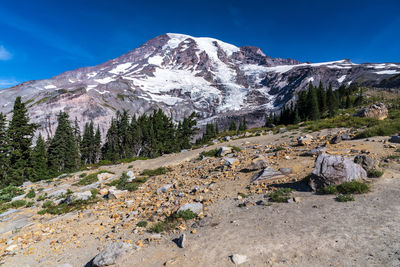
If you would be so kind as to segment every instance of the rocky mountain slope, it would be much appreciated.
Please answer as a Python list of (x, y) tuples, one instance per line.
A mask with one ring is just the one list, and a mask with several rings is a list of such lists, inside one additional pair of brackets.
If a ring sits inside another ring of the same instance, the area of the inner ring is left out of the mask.
[(196, 110), (200, 115), (200, 125), (210, 121), (218, 121), (221, 125), (228, 124), (230, 119), (246, 115), (249, 126), (258, 126), (263, 124), (264, 114), (270, 110), (277, 110), (283, 105), (296, 97), (296, 92), (305, 88), (310, 81), (317, 85), (321, 81), (326, 85), (331, 82), (334, 89), (343, 84), (348, 85), (352, 83), (373, 87), (396, 88), (400, 86), (400, 64), (391, 63), (379, 64), (355, 64), (348, 60), (320, 63), (304, 63), (291, 59), (272, 58), (266, 55), (257, 47), (237, 47), (212, 38), (197, 38), (186, 35), (168, 33), (150, 40), (136, 49), (117, 58), (93, 67), (86, 67), (66, 72), (46, 80), (29, 81), (8, 89), (0, 90), (0, 112), (11, 112), (12, 103), (17, 96), (22, 96), (28, 103), (32, 121), (39, 123), (43, 132), (52, 136), (57, 113), (61, 110), (67, 111), (73, 120), (76, 116), (81, 124), (95, 119), (104, 132), (116, 110), (126, 109), (132, 114), (138, 115), (160, 107), (175, 119), (179, 120)]

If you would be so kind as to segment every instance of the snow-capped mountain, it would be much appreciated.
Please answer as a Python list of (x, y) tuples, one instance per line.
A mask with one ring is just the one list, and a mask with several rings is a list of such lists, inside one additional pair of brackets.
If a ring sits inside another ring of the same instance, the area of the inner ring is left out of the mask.
[(47, 80), (31, 81), (0, 91), (0, 112), (10, 112), (15, 98), (20, 95), (27, 102), (32, 121), (39, 123), (44, 131), (51, 135), (56, 121), (56, 116), (60, 110), (67, 111), (73, 120), (76, 116), (81, 124), (93, 120), (106, 130), (111, 117), (115, 115), (115, 111), (125, 109), (131, 114), (139, 115), (160, 107), (175, 119), (179, 120), (195, 111), (200, 115), (200, 123), (204, 124), (209, 121), (217, 121), (221, 124), (228, 124), (231, 118), (246, 116), (250, 124), (254, 126), (263, 124), (264, 115), (271, 110), (277, 110), (284, 104), (296, 97), (296, 92), (305, 88), (311, 80), (315, 85), (321, 81), (326, 85), (331, 82), (334, 89), (343, 84), (348, 85), (352, 83), (375, 87), (400, 87), (400, 64), (391, 63), (381, 64), (355, 64), (348, 60), (320, 63), (302, 63), (292, 59), (272, 58), (266, 55), (257, 47), (239, 47), (211, 38), (199, 38), (181, 34), (168, 33), (150, 40), (136, 49), (117, 58), (93, 67), (86, 67), (63, 73)]

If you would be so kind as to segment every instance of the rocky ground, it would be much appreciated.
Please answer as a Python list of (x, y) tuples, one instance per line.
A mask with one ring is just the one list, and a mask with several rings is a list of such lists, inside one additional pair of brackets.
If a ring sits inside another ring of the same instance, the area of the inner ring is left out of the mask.
[[(335, 129), (312, 133), (312, 138), (305, 138), (303, 146), (298, 146), (297, 138), (305, 135), (300, 131), (295, 131), (233, 140), (204, 148), (187, 151), (154, 159), (99, 168), (114, 174), (103, 174), (102, 181), (84, 187), (73, 185), (81, 179), (78, 173), (48, 183), (44, 182), (27, 185), (25, 191), (34, 188), (38, 196), (46, 194), (51, 195), (61, 189), (69, 189), (76, 194), (87, 192), (90, 188), (97, 187), (103, 196), (114, 192), (107, 183), (120, 177), (123, 172), (132, 171), (138, 179), (142, 170), (165, 166), (171, 168), (168, 173), (148, 178), (135, 192), (115, 192), (115, 200), (99, 196), (99, 201), (80, 210), (61, 215), (37, 214), (45, 200), (35, 202), (34, 207), (11, 210), (0, 215), (0, 252), (3, 266), (67, 266), (90, 266), (92, 259), (109, 245), (114, 244), (113, 251), (119, 250), (121, 255), (115, 258), (116, 266), (231, 266), (243, 262), (240, 266), (400, 266), (400, 197), (400, 167), (395, 156), (387, 159), (388, 155), (398, 154), (396, 145), (387, 143), (388, 137), (379, 137), (361, 140), (350, 140), (326, 145), (326, 153), (351, 157), (360, 154), (366, 154), (380, 161), (386, 172), (382, 178), (371, 179), (372, 191), (363, 195), (355, 195), (355, 201), (343, 203), (335, 201), (334, 195), (319, 195), (311, 192), (307, 184), (302, 180), (313, 171), (315, 156), (301, 155), (328, 142), (337, 133), (346, 129)], [(149, 232), (150, 227), (174, 214), (184, 203), (200, 203), (204, 206), (198, 218), (186, 221), (178, 219), (170, 231), (159, 234)], [(296, 190), (288, 203), (269, 203), (266, 194), (280, 187), (290, 187)], [(222, 157), (199, 157), (201, 152), (221, 147), (237, 146), (240, 150), (226, 151)], [(254, 183), (250, 182), (266, 166), (278, 173), (270, 179)], [(136, 226), (139, 221), (148, 221), (148, 227)], [(183, 248), (177, 239), (185, 233)], [(85, 173), (96, 173), (97, 169)], [(55, 196), (52, 201), (59, 201)]]

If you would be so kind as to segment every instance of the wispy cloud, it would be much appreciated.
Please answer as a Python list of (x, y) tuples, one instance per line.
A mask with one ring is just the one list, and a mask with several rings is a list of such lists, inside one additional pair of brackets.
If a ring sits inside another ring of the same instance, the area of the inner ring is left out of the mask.
[(18, 84), (20, 83), (14, 78), (0, 78), (0, 89), (8, 88)]
[(12, 55), (4, 46), (0, 45), (0, 60), (4, 60), (2, 61), (8, 60), (12, 58)]
[(73, 55), (85, 58), (93, 58), (92, 54), (78, 45), (72, 42), (63, 36), (55, 32), (43, 25), (38, 24), (33, 21), (28, 20), (16, 14), (11, 11), (4, 8), (5, 7), (0, 7), (0, 23), (2, 23), (12, 27), (22, 32), (24, 32), (39, 40), (45, 44), (51, 47), (55, 48), (64, 52), (70, 55)]

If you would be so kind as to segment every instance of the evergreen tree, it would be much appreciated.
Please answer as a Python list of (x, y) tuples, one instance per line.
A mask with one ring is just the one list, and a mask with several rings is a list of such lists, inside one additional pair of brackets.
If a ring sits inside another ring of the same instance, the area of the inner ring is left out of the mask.
[(0, 113), (0, 187), (7, 186), (10, 181), (8, 179), (8, 172), (10, 165), (9, 159), (10, 149), (6, 125), (7, 124), (6, 117), (3, 113)]
[(319, 86), (317, 91), (318, 103), (319, 111), (321, 116), (325, 115), (327, 103), (326, 102), (326, 92), (324, 87), (323, 86), (321, 81), (320, 80)]
[(48, 161), (49, 169), (52, 175), (56, 175), (62, 172), (69, 172), (77, 170), (79, 166), (79, 158), (78, 149), (73, 132), (73, 130), (68, 119), (69, 118), (68, 114), (64, 112), (60, 112), (58, 116), (58, 125), (54, 136), (49, 147), (48, 152)]
[(332, 117), (336, 115), (338, 107), (338, 104), (336, 96), (333, 91), (332, 89), (332, 85), (330, 83), (327, 93), (327, 98), (328, 116), (331, 117)]
[(97, 126), (96, 133), (94, 137), (94, 147), (93, 154), (92, 163), (97, 163), (99, 161), (101, 154), (101, 134), (99, 126)]
[(347, 95), (346, 100), (345, 107), (346, 109), (351, 107), (351, 100), (349, 95)]
[(230, 124), (229, 129), (229, 131), (237, 131), (237, 127), (235, 122), (233, 120)]
[(307, 100), (308, 113), (307, 118), (311, 120), (316, 120), (320, 119), (320, 113), (319, 111), (317, 93), (315, 88), (310, 81), (309, 85), (309, 89), (307, 95)]
[(247, 130), (247, 126), (246, 119), (245, 116), (242, 121), (240, 123), (239, 127), (239, 131), (245, 131)]
[(219, 127), (217, 121), (215, 124), (215, 132), (217, 136), (220, 132), (219, 131)]
[(107, 132), (106, 137), (106, 141), (102, 149), (102, 154), (104, 159), (109, 160), (114, 162), (120, 159), (120, 154), (118, 133), (117, 124), (116, 120), (113, 118), (111, 122), (111, 124)]
[(7, 133), (11, 150), (10, 155), (10, 165), (8, 177), (10, 178), (10, 183), (15, 185), (19, 185), (30, 178), (31, 170), (29, 163), (31, 150), (32, 140), (34, 133), (38, 126), (35, 124), (30, 124), (29, 119), (25, 105), (21, 100), (21, 97), (17, 97), (14, 104), (13, 112), (13, 116), (8, 128)]
[(301, 118), (300, 118), (298, 109), (297, 104), (294, 111), (294, 115), (293, 122), (295, 124), (297, 124), (301, 122)]
[(306, 120), (308, 115), (307, 97), (307, 92), (304, 90), (299, 93), (298, 98), (297, 104), (299, 115), (301, 119), (302, 120)]
[(31, 154), (32, 176), (31, 180), (33, 181), (37, 181), (45, 179), (48, 177), (47, 159), (46, 148), (45, 140), (43, 138), (41, 134), (39, 134), (39, 136), (36, 142), (36, 146), (33, 149)]

